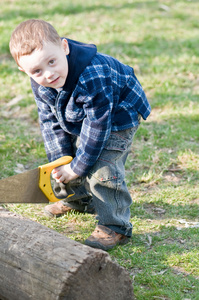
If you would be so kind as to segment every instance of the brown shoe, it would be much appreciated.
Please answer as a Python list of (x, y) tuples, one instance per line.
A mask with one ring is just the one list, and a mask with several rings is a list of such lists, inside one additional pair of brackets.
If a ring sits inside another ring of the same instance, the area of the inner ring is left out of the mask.
[(92, 234), (85, 240), (85, 244), (91, 247), (98, 248), (106, 251), (111, 249), (117, 245), (121, 244), (125, 244), (129, 242), (130, 238), (124, 235), (117, 233), (109, 228), (105, 226), (101, 225), (97, 225), (97, 226)]
[(63, 215), (72, 210), (73, 209), (65, 205), (63, 205), (61, 201), (60, 201), (56, 202), (56, 203), (45, 206), (44, 211), (45, 215), (51, 218), (54, 217), (59, 217)]

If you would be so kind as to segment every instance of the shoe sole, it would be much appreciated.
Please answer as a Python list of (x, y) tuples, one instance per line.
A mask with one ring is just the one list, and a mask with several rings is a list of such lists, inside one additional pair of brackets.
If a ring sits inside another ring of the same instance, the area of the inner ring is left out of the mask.
[(64, 213), (55, 215), (56, 214), (53, 214), (50, 212), (44, 209), (44, 212), (45, 216), (49, 217), (50, 218), (57, 218), (62, 216), (63, 214), (64, 216)]
[(90, 247), (100, 249), (106, 251), (110, 250), (115, 247), (119, 245), (123, 245), (128, 243), (130, 240), (130, 238), (126, 237), (128, 238), (126, 238), (114, 245), (108, 245), (106, 246), (98, 242), (94, 241), (94, 242), (87, 240), (85, 240), (85, 245), (90, 246)]
[[(44, 207), (44, 213), (47, 217), (52, 218), (58, 218), (68, 213), (69, 211), (70, 213), (70, 210), (64, 213), (56, 214), (56, 215), (51, 213), (51, 212), (47, 210), (46, 211)], [(89, 211), (85, 210), (87, 211), (82, 211), (75, 209), (71, 208), (71, 210), (76, 211), (82, 213), (94, 214), (93, 215), (96, 213), (95, 210), (95, 209), (90, 210), (92, 211)]]

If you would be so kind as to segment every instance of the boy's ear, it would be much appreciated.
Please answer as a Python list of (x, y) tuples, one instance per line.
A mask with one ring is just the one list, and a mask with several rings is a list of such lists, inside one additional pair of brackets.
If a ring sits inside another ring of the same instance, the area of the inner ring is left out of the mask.
[(69, 48), (68, 41), (66, 39), (62, 39), (62, 41), (61, 41), (63, 49), (66, 55), (68, 55), (70, 51)]
[(19, 66), (18, 65), (18, 69), (23, 72), (26, 72)]

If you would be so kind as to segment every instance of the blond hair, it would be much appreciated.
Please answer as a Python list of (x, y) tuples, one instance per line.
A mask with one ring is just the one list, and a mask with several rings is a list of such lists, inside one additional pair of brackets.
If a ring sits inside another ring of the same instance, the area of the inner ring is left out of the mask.
[(26, 55), (30, 55), (35, 49), (39, 50), (42, 49), (44, 42), (51, 42), (55, 44), (60, 44), (61, 42), (60, 37), (54, 27), (49, 23), (45, 21), (37, 19), (30, 19), (19, 24), (13, 32), (10, 41), (9, 45), (11, 54), (19, 66), (19, 60), (21, 56)]

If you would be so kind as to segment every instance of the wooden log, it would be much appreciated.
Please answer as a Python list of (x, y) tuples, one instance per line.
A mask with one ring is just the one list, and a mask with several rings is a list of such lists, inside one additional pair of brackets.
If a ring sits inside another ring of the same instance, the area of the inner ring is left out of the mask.
[(95, 249), (74, 241), (40, 224), (0, 208), (0, 299), (3, 300), (99, 300), (134, 300), (132, 283), (126, 270), (111, 260), (109, 254), (101, 250)]

